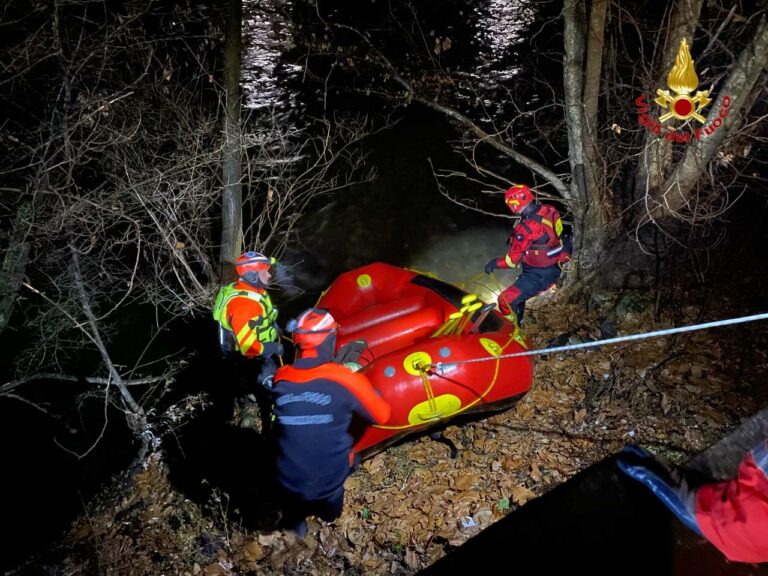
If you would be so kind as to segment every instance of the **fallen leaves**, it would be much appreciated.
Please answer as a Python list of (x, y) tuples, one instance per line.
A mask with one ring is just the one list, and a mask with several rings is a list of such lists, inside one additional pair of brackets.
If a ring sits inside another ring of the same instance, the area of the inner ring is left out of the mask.
[(524, 505), (528, 501), (535, 497), (535, 493), (531, 490), (523, 486), (515, 486), (511, 488), (510, 493), (511, 500), (516, 504), (520, 506)]
[(460, 491), (465, 491), (471, 488), (479, 486), (480, 480), (479, 475), (471, 471), (461, 472), (455, 479), (452, 484), (453, 488)]
[(250, 542), (243, 547), (243, 554), (247, 561), (256, 562), (264, 558), (265, 554), (264, 550), (260, 543), (256, 540)]
[[(343, 515), (331, 525), (310, 519), (308, 536), (302, 542), (280, 531), (250, 531), (232, 522), (226, 527), (172, 488), (159, 461), (134, 476), (133, 486), (99, 502), (72, 529), (69, 546), (87, 547), (102, 572), (116, 575), (168, 573), (201, 576), (243, 573), (274, 574), (347, 574), (351, 565), (368, 574), (413, 574), (445, 554), (445, 544), (460, 545), (484, 528), (629, 442), (662, 447), (667, 454), (682, 460), (718, 439), (725, 430), (766, 400), (764, 388), (753, 386), (754, 397), (743, 394), (744, 383), (761, 379), (768, 360), (762, 345), (740, 352), (737, 339), (721, 340), (708, 333), (695, 333), (673, 341), (643, 341), (630, 346), (565, 354), (538, 360), (533, 388), (515, 407), (503, 413), (458, 426), (448, 426), (443, 433), (460, 448), (458, 459), (450, 460), (446, 446), (422, 437), (389, 449), (367, 461), (344, 483), (347, 491)], [(598, 325), (597, 317), (584, 317), (583, 308), (550, 302), (525, 329), (536, 348), (558, 335), (574, 329), (568, 318), (581, 325)], [(617, 325), (620, 335), (672, 325), (668, 318), (655, 325), (650, 311), (632, 311)], [(229, 542), (204, 562), (194, 542), (207, 533), (226, 534)], [(699, 310), (686, 310), (686, 323), (692, 323)], [(739, 355), (751, 354), (749, 363), (738, 364)]]
[(542, 479), (542, 475), (537, 463), (533, 462), (531, 465), (530, 474), (532, 479), (536, 482), (540, 482)]

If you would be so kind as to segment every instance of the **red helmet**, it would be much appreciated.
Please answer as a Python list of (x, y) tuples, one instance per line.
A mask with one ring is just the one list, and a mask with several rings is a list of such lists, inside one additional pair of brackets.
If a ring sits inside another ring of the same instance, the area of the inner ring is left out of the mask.
[(289, 322), (287, 326), (287, 330), (293, 333), (294, 344), (303, 352), (309, 349), (313, 349), (317, 348), (331, 335), (335, 336), (338, 328), (338, 325), (332, 315), (326, 309), (310, 308), (304, 312), (296, 319)]
[(513, 213), (518, 214), (528, 205), (534, 200), (531, 190), (527, 185), (517, 184), (508, 189), (505, 195), (505, 201), (507, 205)]
[(261, 271), (266, 270), (277, 261), (273, 258), (267, 257), (259, 252), (249, 251), (238, 257), (236, 264), (236, 272), (241, 277), (246, 277), (249, 272), (252, 272), (256, 274)]

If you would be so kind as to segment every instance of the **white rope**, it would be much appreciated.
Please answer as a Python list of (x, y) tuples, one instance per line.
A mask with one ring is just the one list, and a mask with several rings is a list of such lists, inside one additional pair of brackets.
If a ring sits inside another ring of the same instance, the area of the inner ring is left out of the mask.
[(768, 312), (749, 316), (728, 319), (688, 326), (618, 337), (608, 339), (550, 348), (472, 359), (449, 362), (436, 362), (433, 367), (439, 369), (444, 366), (503, 359), (507, 358), (549, 354), (559, 352), (595, 347), (622, 342), (644, 339), (700, 330), (768, 319)]

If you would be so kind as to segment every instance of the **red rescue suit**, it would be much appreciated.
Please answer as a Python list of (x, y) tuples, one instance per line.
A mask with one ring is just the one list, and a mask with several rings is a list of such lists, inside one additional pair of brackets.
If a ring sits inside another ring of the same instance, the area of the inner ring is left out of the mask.
[(768, 448), (765, 441), (746, 455), (740, 465), (737, 477), (729, 481), (701, 486), (696, 492), (695, 501), (695, 517), (702, 534), (728, 558), (733, 561), (753, 563), (768, 562)]
[(497, 259), (498, 268), (514, 268), (521, 262), (532, 267), (541, 268), (552, 266), (569, 259), (569, 255), (564, 251), (560, 236), (562, 232), (563, 226), (559, 212), (552, 206), (544, 204), (540, 205), (530, 204), (521, 214), (522, 218), (515, 228), (509, 239), (509, 251), (505, 258)]
[(498, 301), (500, 311), (506, 315), (514, 310), (518, 320), (522, 319), (525, 302), (530, 298), (546, 290), (556, 282), (560, 275), (560, 263), (568, 260), (571, 256), (564, 250), (561, 237), (563, 226), (559, 212), (552, 206), (544, 204), (531, 204), (525, 207), (521, 213), (521, 220), (517, 225), (509, 239), (509, 249), (506, 257), (495, 260), (498, 268), (514, 268), (522, 264), (523, 271), (516, 282), (500, 294)]

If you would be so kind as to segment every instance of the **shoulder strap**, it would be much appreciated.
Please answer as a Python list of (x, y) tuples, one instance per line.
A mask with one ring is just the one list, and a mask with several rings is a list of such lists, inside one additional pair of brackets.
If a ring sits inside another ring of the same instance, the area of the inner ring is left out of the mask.
[(214, 319), (221, 323), (226, 323), (225, 313), (228, 302), (234, 297), (233, 295), (236, 291), (234, 287), (236, 283), (231, 283), (222, 287), (217, 294), (213, 309), (213, 315)]
[(541, 223), (554, 231), (555, 237), (559, 239), (563, 230), (563, 226), (559, 212), (552, 206), (548, 205), (543, 205), (539, 213)]
[(520, 220), (522, 221), (518, 224), (526, 230), (528, 234), (532, 234), (533, 232), (533, 230), (528, 225), (525, 220)]

